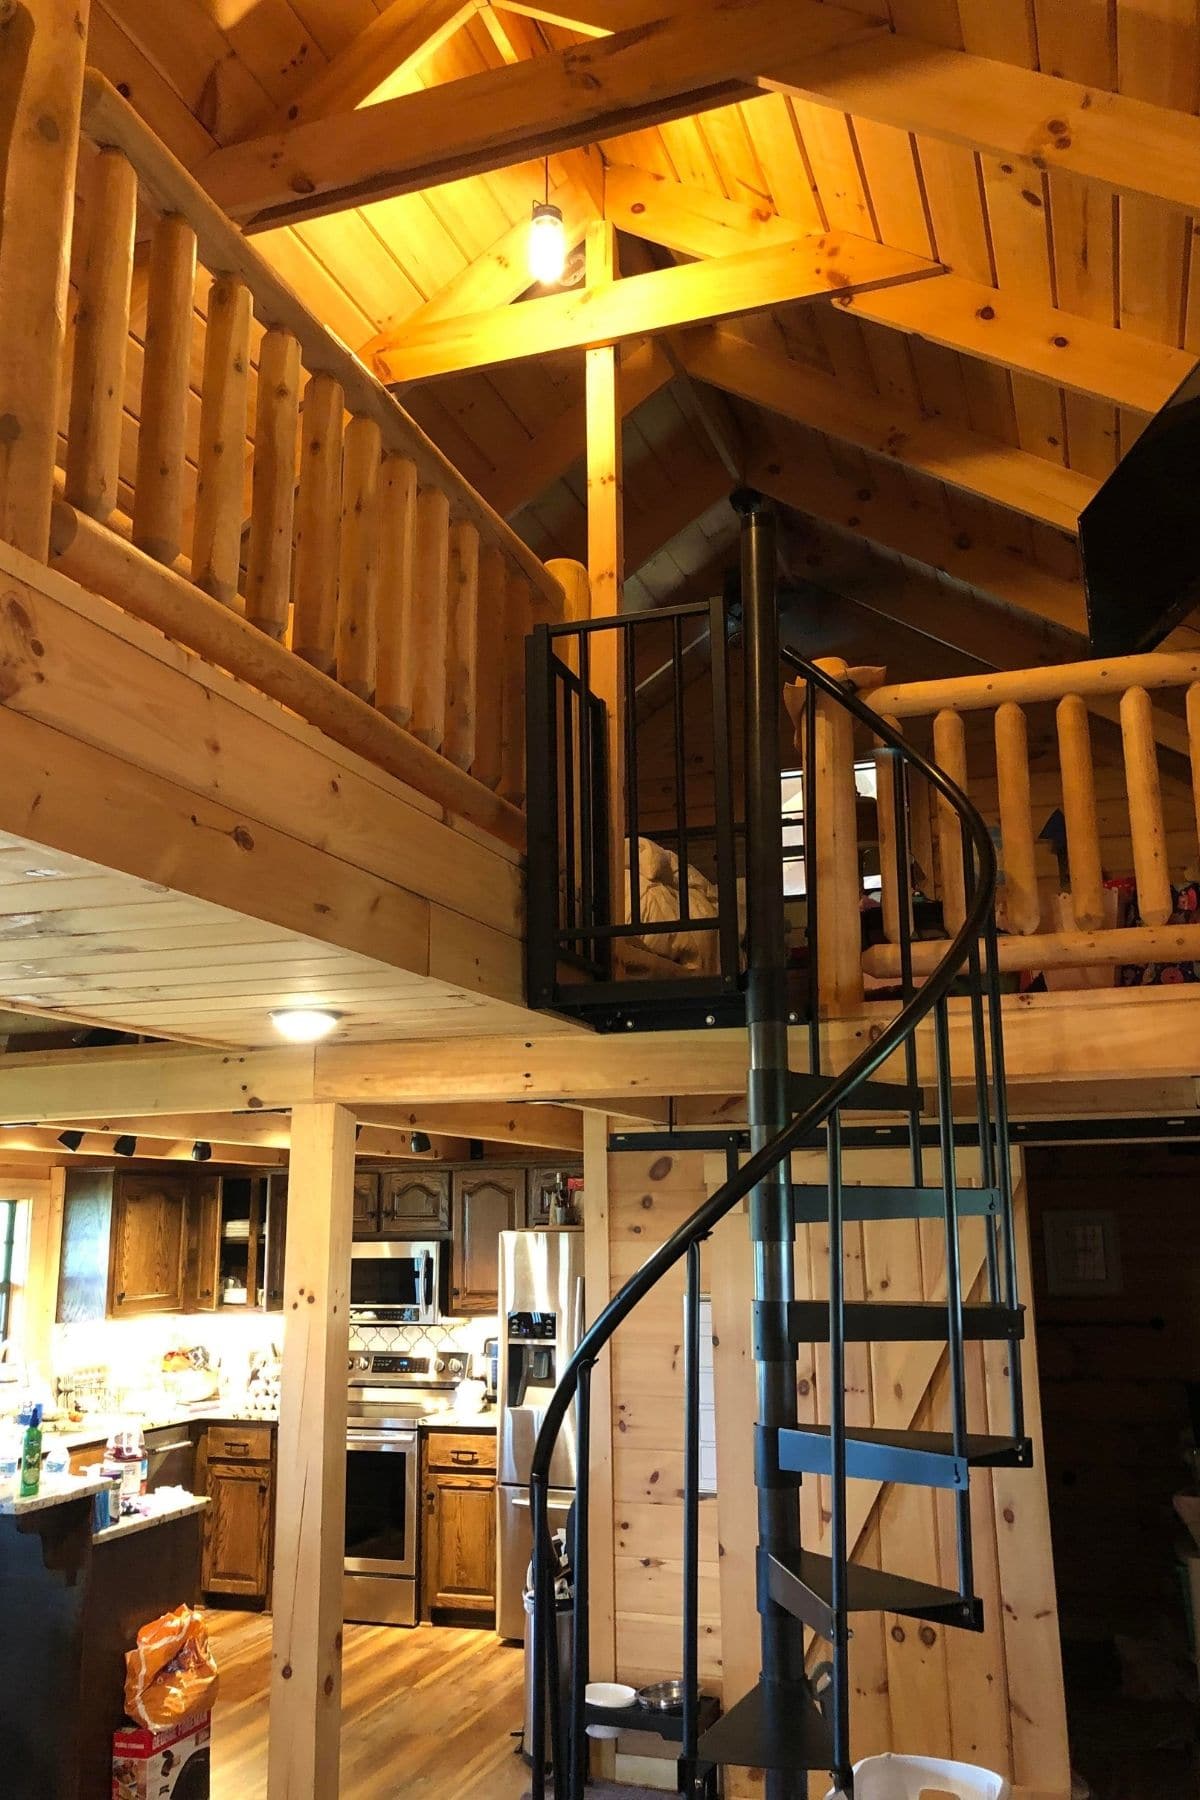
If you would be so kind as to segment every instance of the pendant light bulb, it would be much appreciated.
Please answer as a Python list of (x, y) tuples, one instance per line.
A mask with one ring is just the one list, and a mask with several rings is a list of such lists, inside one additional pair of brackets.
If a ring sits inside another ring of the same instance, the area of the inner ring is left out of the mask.
[(536, 282), (549, 286), (561, 283), (565, 269), (567, 248), (564, 220), (561, 209), (551, 201), (533, 203), (529, 242), (529, 267), (531, 275)]

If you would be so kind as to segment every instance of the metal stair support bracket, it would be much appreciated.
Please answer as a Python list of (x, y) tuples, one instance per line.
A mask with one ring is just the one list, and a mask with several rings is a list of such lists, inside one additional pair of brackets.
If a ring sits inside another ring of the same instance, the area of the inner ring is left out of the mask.
[[(621, 1288), (586, 1331), (548, 1405), (534, 1452), (531, 1486), (536, 1598), (531, 1622), (533, 1670), (532, 1800), (545, 1800), (547, 1729), (554, 1752), (554, 1800), (584, 1800), (582, 1680), (586, 1679), (586, 1576), (577, 1584), (576, 1661), (571, 1706), (560, 1706), (547, 1507), (550, 1459), (566, 1412), (574, 1400), (586, 1444), (590, 1369), (626, 1318), (669, 1271), (686, 1258), (683, 1667), (694, 1694), (680, 1727), (679, 1791), (695, 1800), (712, 1795), (718, 1765), (764, 1767), (770, 1800), (801, 1800), (808, 1770), (828, 1769), (850, 1795), (848, 1622), (853, 1611), (880, 1608), (977, 1631), (983, 1620), (973, 1589), (967, 1484), (971, 1467), (1028, 1465), (1017, 1347), (1025, 1325), (1019, 1308), (993, 899), (997, 861), (987, 826), (953, 781), (829, 674), (786, 648), (774, 656), (773, 555), (769, 512), (755, 495), (741, 498), (747, 652), (749, 948), (746, 1015), (750, 1034), (750, 1156), (738, 1167), (744, 1136), (735, 1131), (667, 1133), (669, 1143), (711, 1142), (726, 1151), (727, 1179)], [(778, 690), (773, 673), (780, 663), (857, 719), (890, 752), (896, 804), (895, 873), (899, 893), (902, 1006), (878, 1037), (838, 1075), (822, 1070), (817, 987), (815, 705), (806, 706), (804, 851), (810, 916), (809, 1077), (788, 1073), (782, 918), (778, 806)], [(699, 1245), (747, 1195), (756, 1262), (754, 1341), (759, 1407), (754, 1450), (759, 1499), (759, 1602), (763, 1624), (763, 1674), (756, 1687), (700, 1735), (696, 1703)], [(846, 1481), (866, 1477), (951, 1489), (958, 1529), (958, 1590), (944, 1589), (852, 1564), (846, 1539)], [(843, 1358), (847, 1342), (910, 1338), (948, 1344), (950, 1431), (893, 1432), (847, 1425)], [(966, 914), (935, 970), (919, 989), (913, 981), (906, 809), (909, 773), (916, 770), (958, 820), (966, 880)], [(846, 1301), (839, 1250), (845, 1222), (940, 1217), (946, 1234), (946, 1299), (939, 1304)], [(898, 1130), (911, 1149), (911, 1183), (902, 1188), (845, 1187), (842, 1176), (843, 1142), (880, 1142), (869, 1128), (842, 1127), (840, 1111), (868, 1104), (902, 1114)], [(1011, 1434), (983, 1437), (966, 1430), (964, 1345), (973, 1338), (1010, 1343)], [(952, 1119), (946, 996), (965, 969), (969, 974), (977, 1119), (965, 1130)], [(797, 1301), (791, 1281), (792, 1235), (796, 1224), (829, 1221), (830, 1301)], [(800, 1426), (795, 1416), (795, 1347), (810, 1340), (830, 1343), (829, 1426)], [(829, 1555), (802, 1549), (797, 1485), (805, 1473), (831, 1478)], [(957, 1228), (963, 1217), (979, 1218), (987, 1235), (987, 1300), (969, 1305), (962, 1290)], [(833, 1680), (819, 1706), (803, 1675), (803, 1621), (833, 1644)], [(810, 1186), (789, 1181), (792, 1150), (824, 1141), (830, 1161), (822, 1211)], [(938, 1122), (921, 1118), (926, 1099), (917, 1082), (916, 1028), (933, 1018)], [(981, 1146), (982, 1181), (978, 1189), (960, 1187), (953, 1147), (972, 1140)], [(573, 1549), (581, 1570), (586, 1557), (586, 1460), (582, 1460)], [(896, 1053), (904, 1058), (904, 1082), (872, 1082)], [(620, 622), (591, 620), (579, 628), (590, 632)], [(579, 714), (587, 712), (586, 683), (579, 684)], [(941, 1152), (936, 1176), (927, 1152)]]

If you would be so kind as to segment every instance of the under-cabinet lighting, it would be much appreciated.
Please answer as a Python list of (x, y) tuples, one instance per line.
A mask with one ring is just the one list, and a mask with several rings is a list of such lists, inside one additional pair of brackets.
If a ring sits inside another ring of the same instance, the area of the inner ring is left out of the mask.
[(340, 1013), (322, 1009), (298, 1007), (274, 1010), (269, 1015), (275, 1030), (291, 1042), (302, 1043), (315, 1042), (327, 1036), (335, 1029), (341, 1018)]

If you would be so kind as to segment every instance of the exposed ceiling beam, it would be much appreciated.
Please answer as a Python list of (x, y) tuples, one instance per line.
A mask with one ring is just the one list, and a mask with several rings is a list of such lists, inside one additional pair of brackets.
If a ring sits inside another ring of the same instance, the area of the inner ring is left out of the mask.
[[(480, 484), (480, 491), (496, 511), (509, 518), (558, 479), (584, 454), (586, 435), (586, 404), (581, 400), (544, 425), (538, 435), (489, 480)], [(664, 350), (651, 339), (642, 343), (624, 345), (620, 359), (619, 398), (623, 417), (627, 417), (673, 379), (674, 369)]]
[(480, 0), (391, 0), (391, 4), (348, 42), (287, 105), (259, 117), (241, 137), (273, 130), (282, 131), (356, 109), (386, 83), (400, 76), (426, 56), (431, 55), (476, 12)]
[(504, 362), (567, 350), (605, 346), (626, 338), (652, 335), (704, 320), (725, 319), (807, 299), (824, 298), (863, 286), (940, 277), (941, 265), (844, 233), (812, 234), (781, 245), (644, 273), (473, 315), (387, 329), (368, 344), (362, 354), (384, 381), (409, 381), (491, 367)]
[(878, 394), (869, 394), (778, 351), (762, 349), (729, 329), (711, 328), (685, 334), (683, 358), (691, 373), (772, 412), (828, 434), (1062, 530), (1075, 532), (1080, 512), (1100, 484), (1084, 474), (995, 440), (926, 416)]
[(582, 1149), (582, 1123), (579, 1113), (568, 1108), (535, 1104), (493, 1105), (477, 1104), (451, 1104), (410, 1108), (366, 1105), (358, 1108), (356, 1116), (367, 1126), (397, 1127), (403, 1130), (448, 1131), (494, 1143), (507, 1143), (553, 1153), (580, 1153)]
[[(0, 1132), (0, 1158), (16, 1155), (50, 1156), (57, 1161), (68, 1163), (101, 1160), (122, 1162), (114, 1150), (116, 1135), (89, 1132), (74, 1152), (59, 1142), (60, 1124), (51, 1124), (44, 1127), (3, 1128)], [(212, 1161), (282, 1169), (287, 1163), (286, 1149), (223, 1143), (215, 1140), (203, 1140), (211, 1143)], [(136, 1137), (135, 1157), (151, 1160), (192, 1161), (194, 1137), (151, 1136), (133, 1127), (129, 1134)]]
[[(1195, 365), (1191, 353), (1042, 304), (1010, 295), (950, 272), (932, 286), (891, 288), (838, 297), (835, 304), (858, 317), (926, 339), (941, 346), (1140, 411), (1155, 412)], [(639, 169), (613, 165), (606, 174), (606, 214), (619, 229), (692, 257), (707, 257), (795, 241), (803, 228), (762, 208)]]
[[(357, 1109), (356, 1118), (362, 1127), (357, 1144), (358, 1155), (412, 1156), (409, 1139), (413, 1130), (456, 1141), (472, 1139), (529, 1146), (550, 1151), (579, 1151), (583, 1143), (579, 1114), (567, 1108), (535, 1105), (476, 1105), (423, 1106), (418, 1109), (366, 1106)], [(290, 1117), (285, 1111), (221, 1113), (204, 1112), (157, 1115), (132, 1114), (71, 1120), (71, 1128), (91, 1133), (140, 1135), (151, 1129), (156, 1137), (206, 1141), (227, 1146), (287, 1149), (290, 1144)]]
[[(547, 46), (538, 33), (533, 22), (518, 15), (497, 10), (482, 0), (479, 16), (505, 63), (513, 64), (547, 54)], [(589, 144), (565, 151), (561, 159), (564, 170), (588, 199), (595, 216), (602, 217), (605, 174), (604, 160), (598, 147)]]
[(1082, 586), (1049, 573), (1006, 545), (977, 531), (956, 529), (932, 509), (906, 503), (886, 487), (838, 473), (814, 439), (781, 421), (772, 428), (765, 442), (756, 438), (756, 454), (747, 471), (748, 481), (776, 500), (839, 531), (940, 572), (1004, 604), (1039, 618), (1051, 627), (1037, 662), (1063, 661), (1065, 634), (1079, 635), (1086, 627)]
[(756, 72), (804, 49), (813, 51), (874, 34), (872, 21), (808, 0), (741, 0), (732, 13), (726, 0), (710, 0), (627, 32), (310, 123), (218, 150), (204, 163), (200, 177), (229, 216), (254, 229), (288, 223), (540, 157), (748, 97), (756, 91)]
[[(1190, 213), (1200, 210), (1200, 121), (1195, 116), (1001, 61), (937, 46), (891, 30), (886, 18), (877, 18), (873, 34), (801, 52), (789, 63), (786, 46), (758, 69), (762, 85), (914, 133), (936, 137), (1013, 160), (1033, 170), (1058, 169), (1102, 184), (1116, 192), (1155, 196)], [(525, 14), (597, 35), (654, 19), (671, 0), (550, 0), (549, 4), (504, 0)]]

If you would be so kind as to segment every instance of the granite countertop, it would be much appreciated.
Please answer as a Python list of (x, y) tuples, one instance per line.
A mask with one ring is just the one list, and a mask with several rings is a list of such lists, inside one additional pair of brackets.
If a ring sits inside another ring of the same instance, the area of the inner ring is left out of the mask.
[(32, 1496), (0, 1498), (0, 1515), (20, 1517), (78, 1499), (90, 1499), (108, 1485), (106, 1480), (90, 1476), (47, 1476), (43, 1480), (38, 1493)]
[(136, 1513), (124, 1516), (115, 1523), (92, 1533), (92, 1544), (99, 1545), (153, 1528), (163, 1523), (190, 1517), (200, 1512), (211, 1503), (208, 1498), (200, 1496), (188, 1496), (169, 1505), (158, 1508), (148, 1513)]
[(494, 1435), (497, 1430), (497, 1414), (494, 1410), (460, 1416), (450, 1413), (432, 1413), (418, 1422), (423, 1430), (443, 1430), (461, 1432), (486, 1432)]
[[(183, 1407), (162, 1415), (136, 1417), (143, 1431), (187, 1426), (196, 1423), (224, 1422), (241, 1425), (260, 1424), (274, 1427), (279, 1422), (275, 1416), (240, 1412), (236, 1407), (212, 1402), (199, 1407)], [(135, 1414), (98, 1415), (85, 1419), (65, 1432), (52, 1423), (43, 1426), (44, 1435), (61, 1439), (71, 1451), (105, 1442), (111, 1431), (128, 1427)]]

